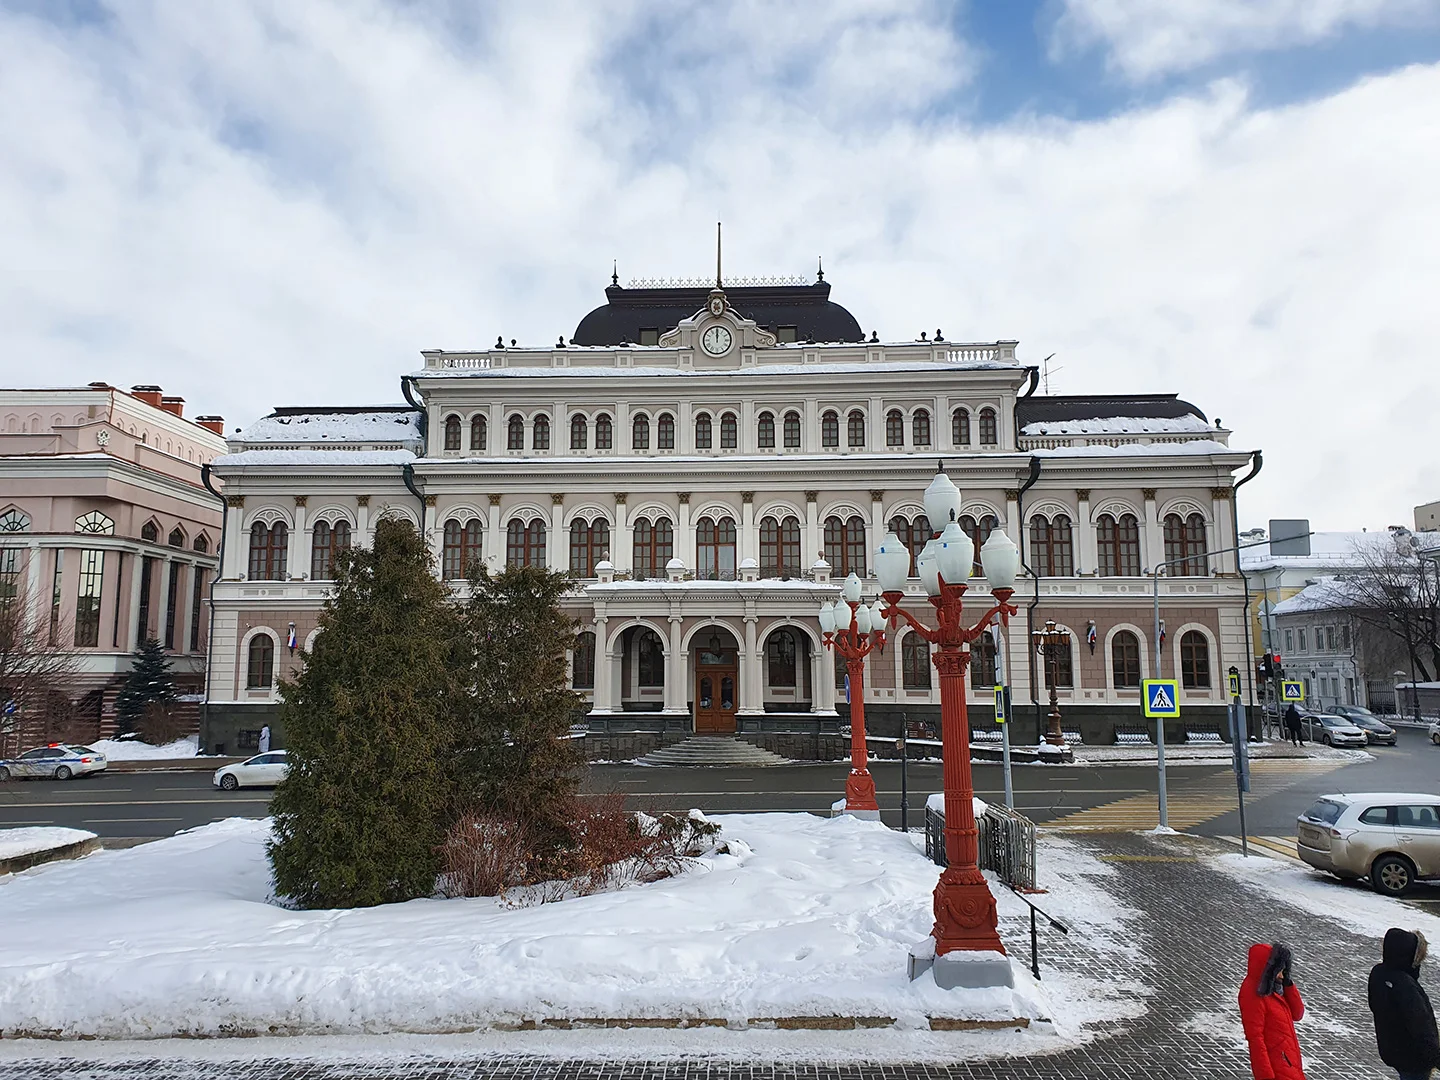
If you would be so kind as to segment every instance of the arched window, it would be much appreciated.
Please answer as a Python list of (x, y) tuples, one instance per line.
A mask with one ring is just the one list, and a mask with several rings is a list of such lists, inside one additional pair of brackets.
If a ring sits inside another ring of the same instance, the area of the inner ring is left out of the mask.
[(906, 547), (910, 554), (910, 563), (909, 576), (916, 577), (915, 561), (927, 542), (932, 538), (932, 530), (927, 516), (922, 514), (915, 517), (913, 522), (899, 515), (890, 522), (890, 528)]
[(1110, 514), (1102, 514), (1097, 522), (1098, 569), (1101, 576), (1139, 576), (1141, 572), (1140, 547), (1138, 522), (1135, 515), (1126, 513), (1117, 518)]
[(472, 519), (463, 524), (455, 519), (448, 520), (444, 525), (442, 575), (447, 581), (465, 578), (472, 563), (479, 560), (482, 555), (482, 528), (479, 519)]
[(637, 680), (638, 686), (644, 688), (664, 687), (665, 661), (663, 645), (658, 635), (652, 630), (646, 628), (641, 631), (637, 643), (638, 675)]
[(284, 522), (278, 522), (268, 527), (262, 522), (257, 521), (252, 526), (250, 537), (249, 576), (250, 580), (284, 580), (286, 576), (288, 552), (288, 527)]
[(979, 441), (981, 446), (996, 446), (998, 442), (998, 428), (996, 411), (992, 408), (986, 407), (979, 412)]
[(648, 417), (642, 414), (636, 416), (632, 423), (632, 449), (637, 450), (650, 449), (650, 423)]
[(178, 548), (183, 548), (185, 543), (185, 537), (183, 531), (177, 527), (171, 531), (167, 538), (167, 546)]
[(903, 413), (897, 409), (891, 409), (886, 416), (886, 445), (890, 447), (903, 447), (905, 440), (905, 427)]
[(768, 637), (766, 645), (768, 685), (773, 688), (778, 687), (797, 687), (796, 659), (797, 653), (795, 637), (791, 631), (779, 628)]
[(579, 519), (572, 523), (570, 531), (569, 567), (573, 575), (586, 578), (596, 576), (596, 566), (608, 556), (610, 533), (608, 522), (603, 519), (596, 519), (592, 524)]
[(584, 631), (578, 634), (572, 652), (572, 688), (576, 690), (594, 689), (595, 685), (596, 639), (594, 632)]
[(461, 421), (458, 415), (450, 415), (445, 418), (444, 425), (444, 450), (449, 451), (457, 451), (461, 449)]
[(1166, 561), (1179, 560), (1168, 566), (1165, 572), (1171, 576), (1207, 576), (1207, 544), (1204, 518), (1198, 513), (1193, 513), (1183, 519), (1177, 514), (1167, 515), (1164, 522), (1164, 544)]
[(926, 409), (917, 409), (912, 418), (912, 442), (915, 447), (927, 446), (931, 445), (931, 432), (930, 415)]
[(10, 509), (0, 516), (0, 533), (16, 533), (28, 531), (30, 527), (30, 521), (29, 517), (17, 509)]
[(608, 450), (613, 448), (613, 423), (608, 414), (602, 413), (595, 418), (595, 450)]
[(801, 574), (801, 528), (796, 516), (788, 516), (781, 520), (769, 515), (762, 520), (760, 528), (760, 566), (761, 576), (767, 578), (798, 578)]
[(533, 420), (532, 439), (532, 450), (550, 450), (550, 421), (547, 415), (539, 415)]
[(517, 413), (509, 418), (507, 430), (507, 450), (524, 450), (524, 421)]
[(734, 580), (736, 564), (736, 528), (733, 519), (725, 517), (716, 522), (708, 518), (701, 520), (697, 529), (698, 564), (696, 577), (713, 580)]
[(735, 449), (738, 445), (738, 419), (734, 413), (727, 412), (722, 415), (720, 422), (720, 445), (722, 449)]
[(852, 410), (847, 416), (847, 424), (848, 446), (852, 448), (861, 448), (866, 445), (865, 430), (865, 416), (860, 410)]
[(546, 532), (544, 522), (537, 518), (527, 525), (519, 519), (510, 520), (507, 529), (507, 563), (512, 566), (526, 566), (543, 567), (546, 563)]
[(472, 417), (470, 425), (470, 451), (484, 451), (487, 447), (488, 435), (486, 417), (482, 414), (477, 414)]
[(988, 632), (982, 634), (970, 644), (970, 667), (972, 688), (978, 693), (992, 692), (997, 682), (996, 647), (995, 638)]
[(757, 447), (761, 449), (768, 449), (775, 448), (775, 422), (773, 414), (767, 411), (760, 414), (757, 421)]
[(1183, 633), (1180, 642), (1181, 675), (1183, 689), (1208, 689), (1211, 685), (1209, 650), (1207, 638), (1200, 631), (1193, 630)]
[[(141, 540), (148, 543), (154, 543), (158, 542), (159, 530), (155, 522), (149, 521), (142, 526), (140, 533)], [(88, 532), (97, 530), (87, 528), (80, 528), (80, 522), (77, 520), (77, 531), (83, 531)], [(94, 515), (87, 515), (88, 518)]]
[(708, 413), (701, 413), (695, 417), (695, 448), (700, 449), (710, 449), (712, 445), (712, 422)]
[(801, 447), (801, 419), (799, 413), (792, 411), (786, 413), (784, 417), (784, 447), (788, 449), (797, 449)]
[(210, 544), (207, 536), (203, 533), (196, 537), (193, 546), (194, 550), (201, 553), (208, 553)]
[(978, 519), (970, 515), (962, 515), (959, 521), (961, 528), (971, 540), (974, 546), (975, 554), (972, 573), (977, 575), (984, 573), (980, 557), (981, 550), (993, 531), (998, 527), (998, 519), (993, 515), (985, 515)]
[(1031, 538), (1032, 542), (1031, 563), (1039, 575), (1050, 577), (1067, 577), (1074, 574), (1073, 552), (1073, 537), (1070, 519), (1064, 514), (1057, 514), (1052, 521), (1037, 513), (1031, 520)]
[(662, 413), (659, 417), (657, 424), (657, 448), (663, 450), (673, 450), (675, 446), (675, 424), (673, 416), (668, 413)]
[(928, 691), (931, 687), (931, 667), (929, 643), (917, 633), (910, 631), (901, 640), (902, 684), (905, 690)]
[(637, 579), (663, 578), (666, 566), (674, 555), (672, 522), (665, 518), (659, 518), (652, 524), (649, 519), (642, 517), (635, 521), (633, 529), (633, 572)]
[(570, 450), (585, 450), (588, 446), (588, 427), (586, 419), (578, 415), (573, 417), (570, 426)]
[(970, 426), (970, 415), (968, 410), (962, 407), (954, 410), (952, 414), (952, 440), (955, 446), (969, 446), (971, 441)]
[(269, 634), (261, 632), (251, 638), (248, 648), (246, 689), (270, 689), (274, 683), (274, 640)]
[(822, 415), (821, 426), (822, 448), (839, 448), (839, 416), (835, 411), (827, 411)]
[(865, 523), (863, 517), (853, 516), (843, 521), (837, 515), (826, 519), (824, 527), (824, 548), (825, 560), (832, 566), (832, 573), (843, 577), (853, 572), (862, 578), (866, 576), (866, 558)]
[(329, 522), (321, 520), (315, 523), (312, 533), (312, 554), (310, 576), (311, 580), (330, 580), (332, 576), (334, 536)]
[(1141, 669), (1139, 640), (1136, 634), (1127, 630), (1122, 630), (1115, 633), (1111, 641), (1112, 665), (1114, 684), (1117, 689), (1138, 689), (1141, 684)]
[[(101, 535), (114, 535), (115, 528), (113, 520), (106, 515), (98, 511), (92, 511), (76, 519), (76, 532), (81, 533)], [(158, 529), (153, 522), (147, 522), (146, 527), (152, 531), (148, 537), (142, 528), (142, 538), (152, 543), (158, 541)]]

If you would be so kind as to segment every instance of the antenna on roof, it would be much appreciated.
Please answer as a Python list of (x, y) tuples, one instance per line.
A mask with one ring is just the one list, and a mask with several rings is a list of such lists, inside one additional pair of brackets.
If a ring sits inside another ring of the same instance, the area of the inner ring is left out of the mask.
[(1048, 362), (1058, 354), (1052, 353), (1041, 362), (1042, 380), (1045, 395), (1048, 395), (1050, 391), (1049, 382), (1051, 372), (1054, 371), (1064, 370), (1060, 367), (1051, 368)]
[(723, 287), (722, 282), (722, 254), (721, 223), (717, 221), (717, 255), (716, 278), (716, 288), (719, 289)]

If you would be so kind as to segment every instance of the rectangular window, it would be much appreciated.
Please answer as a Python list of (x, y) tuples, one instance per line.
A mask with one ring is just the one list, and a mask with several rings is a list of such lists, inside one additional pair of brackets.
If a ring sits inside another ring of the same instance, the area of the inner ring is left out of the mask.
[(795, 326), (778, 326), (776, 335), (778, 343), (795, 343), (798, 339), (798, 328)]
[(1326, 642), (1326, 650), (1332, 652), (1336, 650), (1336, 646), (1334, 630), (1334, 626), (1328, 626), (1325, 628)]
[(104, 563), (104, 551), (86, 550), (81, 553), (80, 572), (76, 606), (74, 642), (77, 647), (93, 647), (98, 646)]
[(61, 611), (62, 596), (63, 550), (56, 548), (52, 593), (52, 602), (49, 627), (49, 640), (51, 645), (59, 644), (57, 640)]
[(19, 589), (18, 583), (20, 568), (20, 548), (0, 548), (0, 604), (5, 604), (12, 600), (18, 593)]
[(1342, 648), (1348, 651), (1351, 647), (1351, 632), (1349, 624), (1342, 624), (1341, 630)]
[(125, 580), (124, 570), (125, 566), (125, 552), (117, 552), (116, 581), (114, 611), (112, 626), (112, 648), (120, 648), (120, 637), (121, 603)]
[(137, 642), (142, 642), (149, 639), (149, 626), (150, 600), (153, 578), (153, 566), (154, 560), (148, 557), (143, 557), (142, 562), (139, 607), (136, 616), (136, 634)]
[(657, 346), (660, 333), (659, 328), (653, 327), (643, 327), (639, 329), (639, 339), (638, 344), (642, 346)]
[(1294, 651), (1294, 642), (1292, 629), (1286, 628), (1284, 633), (1285, 639), (1285, 651), (1288, 653)]
[(201, 612), (204, 596), (205, 570), (197, 565), (194, 569), (193, 574), (194, 580), (193, 585), (191, 619), (189, 631), (189, 651), (198, 653), (200, 646)]
[(1305, 628), (1299, 628), (1297, 632), (1298, 634), (1298, 648), (1301, 653), (1307, 652), (1307, 632)]
[(169, 574), (167, 586), (166, 615), (164, 642), (164, 647), (168, 650), (173, 651), (175, 647), (175, 633), (178, 608), (179, 587), (181, 568), (180, 563), (170, 562), (169, 567)]

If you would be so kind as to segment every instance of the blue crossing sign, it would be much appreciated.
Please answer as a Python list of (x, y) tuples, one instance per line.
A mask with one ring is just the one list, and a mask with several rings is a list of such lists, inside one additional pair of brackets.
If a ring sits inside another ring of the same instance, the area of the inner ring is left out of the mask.
[(1178, 686), (1178, 681), (1171, 679), (1148, 679), (1143, 681), (1143, 691), (1144, 711), (1146, 718), (1178, 718), (1180, 714)]
[(1281, 684), (1281, 700), (1288, 703), (1299, 703), (1304, 701), (1303, 685), (1301, 681), (1295, 680), (1284, 680)]
[(995, 704), (995, 716), (997, 724), (1002, 724), (1006, 723), (1008, 718), (1006, 710), (1006, 697), (1005, 688), (1002, 684), (994, 686)]

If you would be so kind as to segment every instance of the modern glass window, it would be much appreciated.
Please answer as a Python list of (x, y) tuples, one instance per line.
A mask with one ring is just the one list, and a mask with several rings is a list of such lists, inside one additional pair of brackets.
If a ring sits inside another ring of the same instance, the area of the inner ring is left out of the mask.
[(74, 631), (74, 644), (78, 647), (98, 647), (104, 562), (104, 552), (99, 550), (83, 550), (80, 557), (80, 570)]
[(916, 447), (927, 446), (931, 445), (931, 424), (929, 411), (923, 409), (917, 409), (912, 417), (912, 442)]
[(910, 631), (901, 640), (902, 683), (904, 690), (928, 691), (931, 687), (931, 667), (929, 643), (917, 633)]
[(653, 688), (665, 686), (665, 661), (663, 645), (658, 635), (652, 630), (646, 628), (640, 632), (637, 644), (638, 686), (642, 688)]
[(981, 446), (996, 446), (998, 442), (998, 427), (996, 411), (992, 408), (986, 407), (979, 412), (979, 441)]
[(970, 515), (962, 515), (959, 521), (961, 528), (973, 543), (975, 552), (972, 574), (978, 575), (983, 573), (980, 555), (981, 550), (993, 531), (999, 527), (998, 519), (993, 515), (984, 515), (978, 519)]
[(1032, 544), (1031, 559), (1037, 573), (1049, 577), (1067, 577), (1073, 575), (1073, 538), (1070, 518), (1060, 513), (1051, 520), (1036, 514), (1031, 521)]
[(768, 685), (773, 688), (792, 688), (797, 686), (797, 674), (796, 665), (797, 651), (795, 637), (789, 630), (781, 629), (770, 634), (766, 644)]
[(956, 408), (952, 414), (952, 440), (955, 446), (969, 446), (971, 441), (970, 420), (970, 412), (964, 408)]
[(588, 448), (588, 425), (585, 418), (578, 415), (572, 418), (570, 426), (570, 450), (584, 450)]
[(195, 566), (193, 572), (191, 618), (189, 630), (189, 650), (194, 653), (200, 649), (200, 633), (202, 622), (201, 614), (204, 598), (206, 571), (203, 567)]
[(997, 682), (996, 666), (996, 641), (990, 633), (983, 633), (970, 644), (970, 670), (973, 689), (978, 693), (992, 692)]
[(849, 448), (860, 448), (866, 446), (865, 429), (865, 416), (860, 410), (852, 410), (847, 416), (847, 439)]
[(733, 519), (724, 516), (718, 522), (707, 518), (700, 521), (697, 530), (698, 563), (697, 576), (702, 579), (734, 580), (736, 567), (736, 528)]
[(450, 415), (445, 418), (444, 425), (444, 450), (449, 451), (457, 451), (461, 449), (461, 435), (462, 429), (460, 417), (456, 415)]
[(249, 580), (285, 580), (288, 556), (288, 526), (281, 521), (269, 526), (257, 521), (252, 526), (250, 535)]
[(445, 580), (457, 580), (466, 577), (471, 564), (482, 557), (482, 528), (480, 520), (473, 518), (463, 523), (456, 519), (447, 520), (443, 532), (442, 575)]
[(595, 450), (607, 450), (612, 449), (614, 440), (613, 423), (608, 414), (602, 413), (595, 417)]
[(701, 413), (695, 417), (695, 448), (700, 449), (710, 449), (712, 445), (712, 422), (710, 416), (706, 413)]
[(595, 685), (596, 637), (593, 632), (585, 631), (578, 634), (572, 653), (572, 688), (576, 690), (593, 689)]
[(886, 416), (886, 446), (891, 447), (903, 447), (905, 442), (905, 426), (904, 417), (901, 411), (897, 409), (891, 409)]
[(910, 554), (909, 576), (916, 577), (915, 561), (927, 542), (932, 538), (932, 530), (927, 516), (922, 514), (911, 520), (898, 516), (890, 521), (890, 527), (908, 550)]
[(736, 449), (738, 445), (738, 419), (734, 413), (727, 412), (722, 415), (720, 422), (720, 445), (722, 449)]
[(534, 418), (532, 432), (532, 450), (549, 450), (551, 433), (549, 418), (543, 414)]
[(801, 528), (796, 516), (787, 516), (782, 519), (767, 515), (762, 521), (760, 527), (760, 569), (762, 578), (798, 578), (801, 574)]
[(767, 411), (761, 413), (757, 420), (757, 447), (761, 449), (768, 449), (775, 448), (775, 436), (776, 436), (774, 415)]
[(246, 688), (251, 689), (269, 689), (274, 684), (274, 657), (275, 645), (274, 640), (269, 634), (261, 632), (252, 637), (248, 647)]
[(663, 450), (673, 450), (675, 446), (675, 422), (673, 416), (668, 413), (661, 413), (657, 423), (657, 448)]
[(1115, 687), (1121, 689), (1139, 689), (1141, 682), (1141, 670), (1139, 638), (1136, 634), (1127, 630), (1122, 630), (1115, 633), (1111, 640), (1112, 668)]
[(635, 521), (633, 529), (633, 569), (637, 579), (663, 578), (667, 563), (674, 557), (673, 535), (673, 525), (667, 518), (658, 518), (654, 523), (642, 516)]
[(650, 423), (648, 417), (641, 415), (637, 415), (632, 422), (632, 449), (641, 450), (650, 449)]
[(823, 448), (839, 448), (839, 417), (837, 412), (827, 411), (822, 415), (821, 424), (821, 439)]
[(1117, 518), (1110, 514), (1102, 514), (1097, 522), (1098, 569), (1101, 576), (1139, 576), (1141, 572), (1139, 527), (1135, 515), (1126, 513)]
[(1171, 576), (1207, 576), (1207, 544), (1204, 518), (1197, 511), (1184, 518), (1177, 514), (1166, 515), (1163, 528), (1165, 556), (1167, 563), (1175, 562), (1167, 567), (1167, 574)]
[(838, 516), (831, 516), (824, 522), (824, 548), (825, 560), (830, 564), (833, 574), (842, 578), (853, 572), (863, 579), (866, 575), (866, 549), (865, 520), (857, 515), (843, 520)]
[(1199, 631), (1191, 630), (1182, 635), (1180, 642), (1182, 685), (1186, 689), (1210, 688), (1211, 684), (1209, 650), (1207, 637)]
[(513, 566), (527, 566), (542, 567), (546, 565), (546, 530), (543, 521), (537, 518), (528, 524), (518, 519), (510, 521), (507, 528), (507, 564)]
[(469, 449), (473, 451), (483, 451), (487, 449), (488, 435), (486, 417), (482, 414), (477, 414), (472, 417), (470, 425), (470, 440)]
[(801, 447), (801, 419), (799, 413), (791, 411), (786, 413), (784, 417), (784, 427), (783, 436), (785, 449), (797, 449)]
[(570, 531), (569, 567), (573, 575), (586, 578), (596, 576), (596, 566), (607, 557), (610, 543), (610, 531), (608, 522), (603, 519), (588, 523), (580, 519), (572, 523)]

